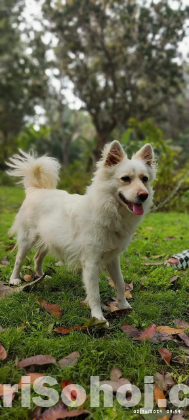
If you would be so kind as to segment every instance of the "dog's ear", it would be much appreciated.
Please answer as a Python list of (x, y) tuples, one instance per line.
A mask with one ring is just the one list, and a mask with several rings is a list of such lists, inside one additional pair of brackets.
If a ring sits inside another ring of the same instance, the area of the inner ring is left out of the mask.
[(151, 167), (153, 166), (154, 158), (154, 154), (153, 149), (150, 143), (149, 143), (145, 145), (131, 158), (137, 159), (141, 159), (144, 160), (147, 165)]
[(116, 140), (115, 140), (111, 143), (106, 145), (104, 151), (103, 150), (104, 161), (104, 165), (107, 167), (112, 166), (117, 164), (124, 158), (125, 154), (125, 153), (120, 143)]

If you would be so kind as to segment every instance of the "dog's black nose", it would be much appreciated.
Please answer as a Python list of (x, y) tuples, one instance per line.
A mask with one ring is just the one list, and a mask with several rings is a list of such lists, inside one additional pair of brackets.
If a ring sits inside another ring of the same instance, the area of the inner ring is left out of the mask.
[(139, 201), (144, 202), (148, 197), (148, 193), (144, 191), (139, 191), (141, 192), (138, 192), (137, 196)]

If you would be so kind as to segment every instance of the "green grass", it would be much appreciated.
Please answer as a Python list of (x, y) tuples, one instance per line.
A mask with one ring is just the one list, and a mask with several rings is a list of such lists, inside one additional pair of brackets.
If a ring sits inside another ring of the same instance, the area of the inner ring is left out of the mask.
[[(158, 358), (158, 350), (161, 346), (169, 349), (175, 354), (183, 354), (175, 342), (164, 342), (158, 345), (147, 342), (136, 342), (126, 336), (121, 329), (124, 321), (134, 326), (144, 328), (151, 324), (173, 326), (172, 319), (179, 318), (187, 320), (188, 316), (189, 290), (189, 271), (180, 274), (180, 279), (170, 285), (169, 280), (173, 275), (179, 273), (173, 268), (167, 268), (163, 266), (146, 266), (142, 264), (144, 255), (148, 257), (149, 261), (154, 261), (153, 256), (163, 253), (163, 258), (155, 261), (162, 261), (172, 254), (188, 248), (188, 238), (189, 220), (188, 215), (175, 213), (159, 213), (148, 215), (137, 231), (127, 253), (122, 256), (121, 263), (125, 281), (134, 283), (132, 303), (132, 311), (129, 315), (110, 321), (110, 330), (100, 331), (95, 330), (90, 335), (77, 331), (65, 336), (58, 335), (52, 331), (54, 327), (62, 326), (83, 325), (90, 317), (89, 309), (81, 306), (80, 301), (84, 296), (81, 276), (68, 271), (65, 266), (55, 267), (55, 260), (50, 256), (45, 257), (44, 268), (53, 267), (56, 272), (52, 274), (52, 279), (48, 278), (36, 287), (36, 290), (28, 294), (25, 292), (15, 293), (5, 298), (0, 298), (0, 326), (5, 329), (0, 334), (0, 341), (8, 352), (8, 358), (0, 363), (0, 383), (18, 383), (22, 375), (26, 374), (26, 370), (16, 368), (15, 360), (38, 354), (50, 354), (58, 360), (72, 352), (78, 350), (81, 356), (77, 364), (69, 369), (61, 369), (55, 365), (39, 366), (38, 371), (57, 378), (58, 384), (55, 388), (61, 393), (61, 380), (67, 379), (84, 387), (89, 396), (90, 376), (95, 375), (100, 376), (100, 380), (108, 379), (112, 367), (117, 366), (121, 368), (125, 377), (140, 388), (142, 393), (144, 386), (144, 375), (150, 376), (161, 370), (172, 372), (178, 377), (185, 372), (185, 365), (176, 365), (168, 366)], [(0, 231), (0, 260), (7, 254), (10, 264), (0, 268), (0, 281), (8, 282), (14, 262), (16, 250), (12, 252), (5, 250), (15, 243), (15, 239), (9, 239), (7, 232), (24, 197), (24, 191), (18, 188), (0, 187), (1, 218)], [(143, 419), (139, 414), (133, 415), (133, 409), (123, 409), (115, 399), (114, 408), (103, 408), (103, 398), (100, 407), (91, 409), (93, 420), (110, 419), (122, 420)], [(20, 407), (19, 393), (14, 399), (12, 408), (0, 408), (1, 419), (22, 420), (30, 418), (34, 405), (29, 409)], [(61, 319), (57, 320), (39, 307), (34, 298), (36, 295), (46, 299), (50, 302), (59, 304), (66, 312)], [(106, 277), (106, 273), (102, 273), (100, 282), (101, 298), (104, 303), (110, 301), (114, 296), (114, 289), (109, 286)], [(28, 325), (26, 329), (17, 330), (25, 321)], [(174, 240), (164, 240), (168, 236), (174, 236)], [(25, 259), (24, 264), (34, 266)], [(29, 257), (33, 258), (34, 252), (30, 252)], [(85, 407), (90, 409), (88, 400)], [(36, 395), (32, 390), (32, 396)], [(129, 260), (128, 264), (125, 259)]]

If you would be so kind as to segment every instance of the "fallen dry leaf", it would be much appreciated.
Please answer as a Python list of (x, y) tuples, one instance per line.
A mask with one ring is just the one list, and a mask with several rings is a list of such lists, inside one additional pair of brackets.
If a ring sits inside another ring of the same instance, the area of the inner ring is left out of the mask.
[(146, 229), (151, 230), (153, 230), (153, 227), (148, 226), (147, 228), (146, 226)]
[(75, 401), (77, 398), (77, 401), (78, 405), (82, 405), (86, 398), (86, 394), (82, 391), (80, 390), (73, 384), (68, 380), (63, 380), (62, 383), (62, 391), (67, 399), (69, 400), (67, 401)]
[(134, 337), (141, 336), (139, 335), (143, 332), (142, 331), (141, 329), (138, 329), (126, 323), (124, 323), (122, 327), (123, 332), (125, 333), (132, 338)]
[[(129, 380), (124, 378), (121, 378), (116, 381), (110, 380), (100, 381), (100, 385), (110, 385), (112, 388), (113, 392), (117, 392), (119, 388), (123, 385), (131, 384)], [(124, 393), (125, 395), (125, 391), (123, 391)], [(120, 392), (121, 394), (121, 391)]]
[(169, 283), (171, 283), (175, 281), (181, 277), (178, 275), (176, 275), (172, 277), (171, 278), (169, 281)]
[(3, 258), (0, 263), (2, 264), (0, 265), (6, 266), (4, 265), (9, 265), (8, 257), (6, 256), (4, 257)]
[(119, 380), (121, 378), (123, 374), (121, 370), (117, 367), (113, 367), (111, 370), (110, 375), (110, 380), (115, 381)]
[(169, 334), (165, 333), (162, 333), (156, 332), (154, 336), (152, 337), (150, 341), (155, 344), (161, 343), (161, 342), (165, 341), (169, 341), (173, 340), (173, 336)]
[(189, 323), (186, 321), (179, 319), (174, 319), (173, 322), (174, 323), (176, 327), (180, 328), (184, 328), (185, 329), (189, 328)]
[(0, 360), (5, 360), (7, 357), (7, 353), (5, 349), (1, 343), (0, 346)]
[(71, 417), (76, 417), (82, 414), (90, 414), (90, 412), (82, 409), (80, 409), (68, 411), (67, 406), (62, 402), (58, 402), (55, 406), (50, 408), (46, 410), (41, 414), (39, 416), (35, 416), (35, 419), (33, 417), (33, 420), (55, 420)]
[(129, 308), (125, 309), (119, 309), (112, 312), (106, 314), (106, 319), (112, 319), (123, 316), (127, 314), (132, 311), (132, 308)]
[(179, 333), (181, 334), (178, 334), (180, 338), (184, 341), (187, 346), (189, 347), (189, 336), (184, 333)]
[(184, 328), (172, 328), (168, 326), (157, 326), (157, 332), (165, 333), (175, 335), (173, 334), (177, 334), (184, 333)]
[(173, 236), (169, 236), (164, 239), (166, 240), (172, 240), (176, 238)]
[(125, 290), (132, 291), (133, 289), (133, 282), (129, 283), (125, 283)]
[(75, 330), (87, 330), (87, 326), (78, 326), (74, 325), (76, 326), (66, 327), (59, 327), (54, 329), (55, 332), (65, 335), (65, 334), (69, 334), (71, 332)]
[(154, 324), (152, 324), (148, 326), (142, 333), (139, 337), (133, 337), (133, 340), (144, 340), (148, 339), (149, 340), (155, 335), (156, 331), (156, 325)]
[(38, 304), (46, 311), (50, 314), (54, 316), (58, 319), (60, 319), (63, 314), (64, 314), (64, 310), (63, 310), (56, 304), (49, 303), (49, 302), (36, 296), (35, 299)]
[[(155, 384), (154, 391), (154, 398), (159, 408), (167, 409), (166, 408), (166, 399), (164, 394), (162, 390)], [(160, 405), (158, 404), (158, 400), (164, 400), (165, 402), (165, 404), (162, 404), (162, 401)]]
[(172, 351), (171, 353), (168, 349), (164, 348), (159, 349), (158, 351), (160, 354), (163, 360), (165, 360), (169, 365), (172, 357)]
[(4, 403), (4, 407), (8, 407), (12, 405), (12, 400), (14, 399), (16, 390), (13, 386), (11, 388), (11, 385), (6, 385), (0, 384), (0, 397), (3, 397)]
[(80, 356), (80, 353), (77, 351), (76, 351), (72, 353), (58, 361), (58, 365), (61, 367), (67, 367), (67, 368), (72, 366), (76, 364)]
[(132, 296), (130, 292), (131, 291), (127, 291), (126, 289), (125, 293), (125, 297), (128, 299), (132, 298)]
[(26, 367), (32, 365), (39, 365), (52, 364), (56, 364), (56, 361), (54, 357), (49, 355), (35, 355), (18, 362), (17, 366), (20, 367)]
[(159, 262), (149, 263), (142, 262), (143, 265), (150, 266), (157, 266), (164, 265), (164, 263), (163, 262)]
[(114, 302), (109, 302), (108, 301), (107, 306), (111, 313), (112, 312), (117, 311), (118, 310), (117, 303), (116, 301), (112, 301)]
[(175, 381), (171, 374), (167, 373), (163, 371), (162, 374), (158, 373), (155, 374), (155, 382), (158, 387), (162, 390), (168, 391), (174, 384), (175, 386)]
[(26, 274), (25, 276), (24, 274), (24, 280), (27, 282), (31, 280), (32, 276), (30, 274)]
[(111, 278), (108, 277), (107, 279), (110, 286), (114, 288), (115, 288), (114, 282), (113, 282)]
[[(18, 389), (21, 389), (26, 387), (29, 386), (35, 382), (35, 380), (41, 377), (44, 377), (45, 375), (41, 373), (28, 373), (28, 375), (22, 376), (22, 377), (19, 382), (18, 385)], [(30, 378), (30, 382), (28, 384), (28, 377)], [(24, 382), (27, 381), (26, 383)]]

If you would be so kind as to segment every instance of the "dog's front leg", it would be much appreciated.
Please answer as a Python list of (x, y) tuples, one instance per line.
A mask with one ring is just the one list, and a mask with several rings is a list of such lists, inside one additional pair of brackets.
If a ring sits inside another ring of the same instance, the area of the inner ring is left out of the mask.
[(116, 258), (107, 264), (107, 268), (110, 275), (114, 283), (117, 294), (117, 300), (119, 309), (122, 309), (131, 308), (130, 304), (128, 302), (125, 297), (125, 285), (123, 277), (121, 271), (120, 265), (120, 261), (119, 257), (116, 257)]
[(82, 265), (83, 269), (83, 279), (87, 295), (87, 301), (91, 310), (91, 316), (100, 319), (105, 319), (102, 313), (100, 301), (99, 282), (99, 269), (98, 265), (93, 262), (89, 261), (85, 261)]

